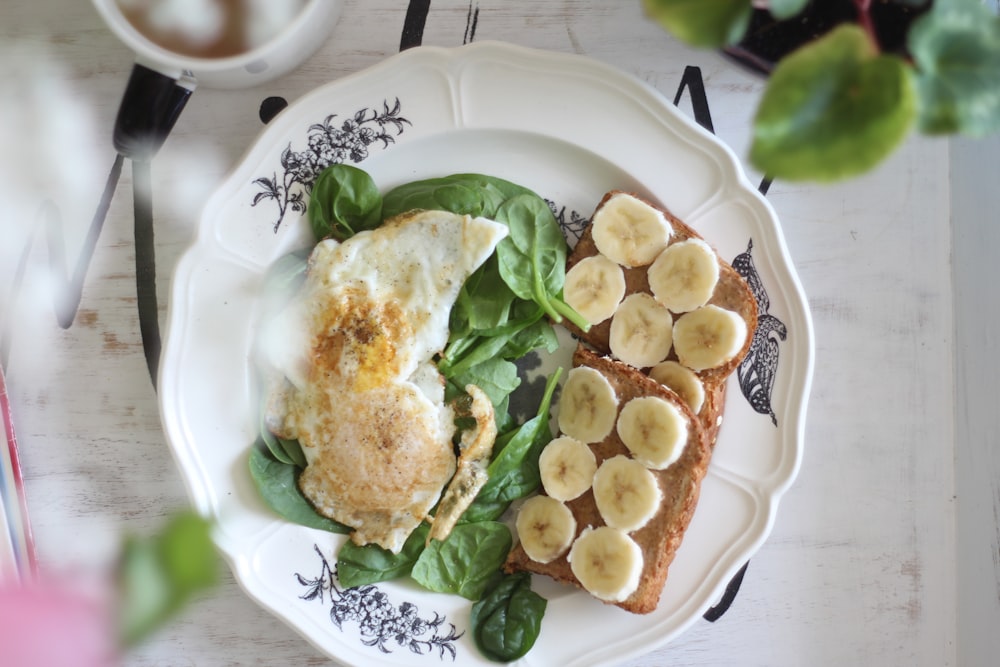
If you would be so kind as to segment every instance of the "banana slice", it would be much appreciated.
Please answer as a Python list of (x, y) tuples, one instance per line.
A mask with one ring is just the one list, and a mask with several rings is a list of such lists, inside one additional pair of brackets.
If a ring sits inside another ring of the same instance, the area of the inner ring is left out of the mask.
[(673, 360), (669, 360), (656, 365), (649, 372), (649, 377), (670, 389), (679, 395), (691, 409), (694, 414), (699, 414), (704, 403), (705, 397), (705, 390), (702, 381), (692, 370)]
[(650, 295), (641, 291), (625, 298), (616, 311), (611, 321), (609, 336), (609, 345), (612, 355), (620, 360), (637, 368), (644, 368), (652, 366), (664, 360), (669, 354), (673, 340), (673, 318), (670, 312)]
[(623, 455), (617, 455), (604, 461), (598, 469), (593, 479), (594, 496), (599, 512), (607, 525), (627, 532), (632, 532), (644, 526), (658, 511), (662, 496), (661, 490), (653, 473), (640, 462)]
[(621, 410), (617, 424), (617, 432), (622, 441), (640, 463), (654, 470), (665, 469), (680, 457), (688, 437), (688, 423), (682, 412), (675, 406), (662, 398), (655, 396), (644, 396), (630, 400)]
[(598, 371), (592, 368), (581, 366), (570, 370), (560, 396), (559, 403), (558, 425), (561, 432), (584, 443), (600, 442), (609, 434), (614, 426), (617, 415), (618, 400), (613, 388), (607, 379)]
[(662, 212), (633, 196), (623, 193), (618, 193), (609, 198), (595, 213), (592, 219), (592, 235), (598, 250), (612, 260), (626, 267), (644, 266), (651, 263), (668, 244), (672, 231), (672, 227)]
[(736, 313), (713, 305), (707, 305), (680, 316), (674, 326), (673, 334), (675, 349), (680, 363), (696, 371), (700, 371), (717, 367), (730, 360), (742, 349), (747, 337), (747, 326), (742, 317)]
[(597, 467), (595, 455), (589, 446), (578, 440), (564, 435), (550, 441), (543, 449), (539, 457), (539, 468), (542, 485), (548, 495), (560, 501), (569, 501), (578, 497), (591, 487)]
[(674, 313), (688, 312), (706, 304), (712, 296), (719, 278), (719, 264), (715, 253), (705, 241), (697, 238), (692, 238), (669, 245), (654, 261), (647, 272), (650, 288), (656, 299)]
[(599, 254), (582, 259), (566, 273), (564, 287), (564, 300), (592, 325), (598, 324), (612, 316), (624, 296), (626, 289), (625, 277), (621, 266), (604, 255)]
[(643, 565), (643, 554), (637, 543), (623, 531), (606, 526), (595, 528), (587, 527), (574, 542), (568, 556), (571, 570), (584, 589), (599, 599), (610, 602), (622, 602), (638, 589)]
[(576, 530), (576, 521), (570, 509), (563, 503), (549, 496), (537, 495), (526, 500), (518, 512), (515, 524), (522, 547), (527, 555), (533, 560), (542, 563), (548, 563), (562, 555), (571, 546)]

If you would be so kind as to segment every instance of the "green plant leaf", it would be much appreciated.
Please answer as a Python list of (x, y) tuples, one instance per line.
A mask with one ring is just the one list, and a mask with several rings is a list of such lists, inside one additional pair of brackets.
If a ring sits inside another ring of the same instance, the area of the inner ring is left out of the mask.
[(803, 10), (810, 0), (770, 0), (767, 7), (770, 14), (777, 19), (782, 20), (794, 17)]
[(194, 595), (213, 586), (217, 580), (218, 560), (210, 535), (211, 523), (193, 512), (181, 512), (171, 517), (162, 532), (149, 538), (130, 537), (125, 542), (117, 573), (120, 600), (119, 613), (119, 633), (123, 646), (133, 646), (145, 638), (180, 611)]
[(478, 600), (505, 560), (512, 545), (512, 537), (507, 525), (497, 522), (486, 521), (482, 522), (456, 525), (445, 542), (434, 540), (423, 550), (412, 569), (411, 576), (415, 582), (432, 591), (457, 594), (470, 600)]
[(249, 464), (251, 476), (260, 496), (271, 509), (284, 518), (294, 523), (335, 533), (349, 533), (351, 529), (319, 514), (300, 492), (297, 483), (299, 468), (294, 465), (281, 462), (273, 458), (265, 448), (256, 445), (251, 448)]
[(916, 96), (911, 67), (895, 56), (879, 55), (866, 34), (856, 25), (844, 25), (786, 57), (773, 72), (757, 111), (750, 157), (756, 167), (773, 177), (791, 180), (811, 180), (826, 181), (849, 177), (867, 171), (887, 156), (905, 137), (916, 116)]
[(693, 46), (714, 48), (738, 42), (746, 32), (752, 12), (751, 0), (642, 0), (646, 13), (677, 38)]
[(316, 239), (320, 240), (329, 236), (342, 241), (361, 231), (378, 227), (382, 221), (382, 196), (370, 175), (363, 170), (346, 164), (334, 164), (323, 170), (317, 178), (310, 194), (307, 210), (309, 221)]
[(423, 522), (408, 537), (399, 553), (395, 554), (375, 544), (360, 546), (349, 540), (345, 542), (338, 553), (337, 568), (337, 577), (343, 587), (348, 588), (404, 577), (409, 575), (420, 554), (424, 549), (430, 526)]
[(957, 132), (980, 137), (1000, 130), (1000, 18), (977, 0), (957, 0), (952, 2), (937, 2), (931, 10), (915, 21), (908, 35), (908, 44), (917, 68), (916, 80), (921, 103), (919, 123), (921, 131), (932, 134)]
[(541, 623), (547, 604), (546, 600), (531, 590), (531, 575), (525, 571), (497, 579), (493, 586), (486, 591), (481, 599), (473, 604), (470, 616), (470, 623), (476, 645), (487, 658), (499, 662), (511, 662), (524, 656), (533, 646), (540, 632)]

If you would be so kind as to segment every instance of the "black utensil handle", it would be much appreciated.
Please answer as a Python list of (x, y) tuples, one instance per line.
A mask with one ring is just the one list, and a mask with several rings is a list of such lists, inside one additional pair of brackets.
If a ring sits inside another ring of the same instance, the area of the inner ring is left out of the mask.
[(133, 160), (149, 161), (160, 148), (171, 130), (193, 91), (193, 79), (174, 78), (137, 62), (134, 65), (124, 92), (114, 127), (113, 140), (115, 149), (122, 155)]

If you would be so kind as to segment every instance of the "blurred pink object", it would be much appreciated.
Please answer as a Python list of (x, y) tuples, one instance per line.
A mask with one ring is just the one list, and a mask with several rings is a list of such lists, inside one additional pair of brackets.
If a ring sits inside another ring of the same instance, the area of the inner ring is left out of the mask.
[(101, 592), (87, 590), (72, 581), (42, 581), (40, 577), (33, 581), (22, 582), (11, 579), (0, 583), (0, 660), (5, 665), (24, 667), (109, 667), (117, 663), (109, 602)]
[(34, 576), (37, 570), (37, 564), (34, 541), (29, 520), (16, 439), (2, 367), (0, 367), (0, 444), (4, 449), (0, 454), (0, 473), (4, 474), (0, 482), (0, 490), (4, 491), (0, 506), (4, 509), (17, 564), (21, 576), (27, 578)]

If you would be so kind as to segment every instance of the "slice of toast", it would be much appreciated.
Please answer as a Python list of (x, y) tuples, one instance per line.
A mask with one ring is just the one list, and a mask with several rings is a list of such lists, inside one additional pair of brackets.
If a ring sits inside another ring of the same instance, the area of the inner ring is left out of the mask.
[[(719, 265), (719, 279), (713, 294), (708, 303), (737, 313), (745, 320), (748, 334), (742, 349), (731, 359), (723, 365), (697, 373), (705, 388), (705, 401), (698, 415), (709, 434), (710, 443), (714, 445), (720, 425), (724, 406), (726, 381), (749, 351), (758, 317), (757, 305), (752, 293), (742, 276), (716, 252)], [(595, 215), (607, 201), (617, 194), (628, 194), (663, 212), (673, 229), (670, 244), (693, 238), (705, 240), (702, 236), (667, 210), (634, 194), (616, 190), (607, 192), (595, 209)], [(568, 321), (563, 323), (570, 332), (602, 354), (611, 355), (609, 340), (611, 323), (610, 318), (592, 326), (586, 333)], [(567, 259), (567, 271), (583, 259), (599, 254), (592, 232), (592, 226), (588, 225), (574, 249)], [(651, 294), (647, 273), (649, 265), (628, 268), (623, 266), (626, 287), (625, 296), (640, 292)], [(668, 359), (676, 360), (676, 354), (672, 351)]]
[[(689, 423), (688, 439), (680, 458), (666, 469), (653, 472), (662, 493), (661, 507), (646, 525), (631, 534), (643, 553), (643, 567), (639, 587), (632, 595), (616, 605), (630, 612), (642, 614), (652, 612), (657, 606), (671, 564), (695, 509), (702, 479), (706, 472), (711, 455), (709, 440), (701, 422), (678, 395), (634, 368), (605, 356), (600, 356), (580, 344), (573, 355), (573, 366), (588, 366), (597, 370), (609, 380), (619, 400), (619, 411), (631, 399), (643, 396), (657, 396), (677, 406)], [(504, 566), (506, 572), (526, 571), (549, 576), (560, 582), (583, 588), (573, 574), (565, 554), (546, 564), (532, 561), (519, 544), (513, 548)], [(577, 521), (577, 536), (588, 526), (597, 527), (605, 524), (598, 510), (592, 489), (566, 503)], [(605, 440), (590, 445), (598, 464), (616, 455), (631, 455), (613, 428)]]

